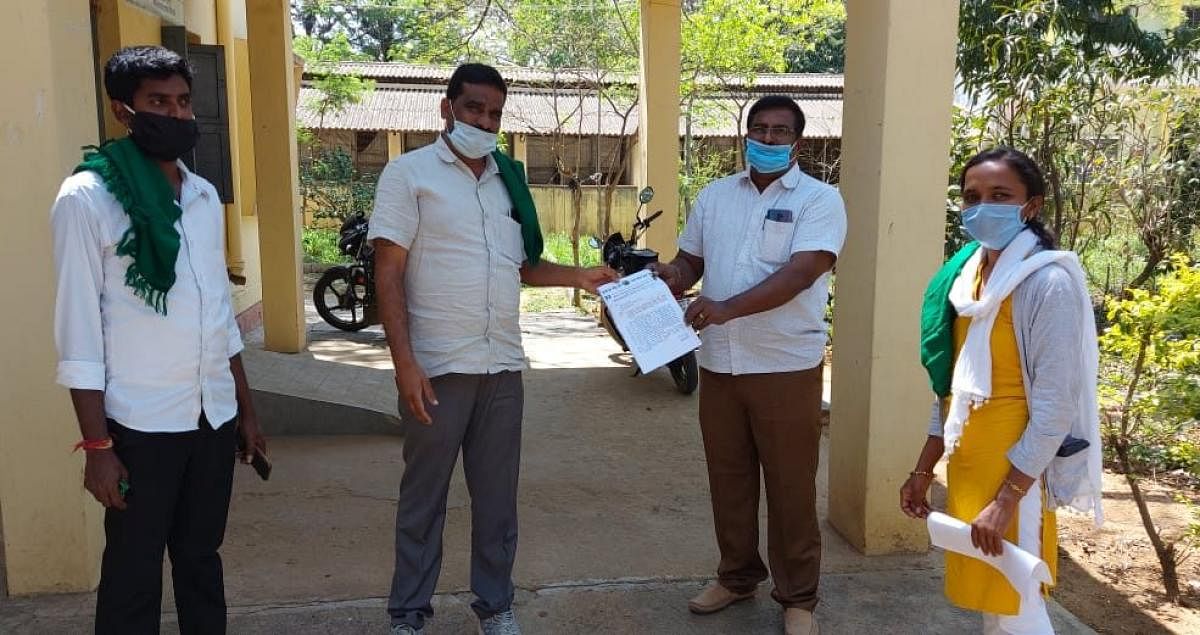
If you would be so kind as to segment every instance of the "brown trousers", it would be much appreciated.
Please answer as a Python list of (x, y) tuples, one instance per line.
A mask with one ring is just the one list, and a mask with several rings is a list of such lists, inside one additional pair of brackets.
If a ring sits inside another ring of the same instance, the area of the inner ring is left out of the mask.
[(717, 580), (729, 590), (740, 593), (751, 591), (769, 574), (759, 554), (760, 465), (764, 477), (768, 512), (768, 559), (775, 586), (771, 596), (783, 606), (811, 610), (816, 606), (821, 556), (821, 539), (816, 508), (816, 475), (819, 459), (822, 366), (803, 371), (732, 376), (701, 370), (699, 415), (705, 450), (716, 534), (721, 556)]

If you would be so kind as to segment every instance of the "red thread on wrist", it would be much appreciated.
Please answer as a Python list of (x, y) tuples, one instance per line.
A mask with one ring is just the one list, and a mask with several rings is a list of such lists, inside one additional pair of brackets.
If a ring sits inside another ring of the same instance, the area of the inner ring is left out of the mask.
[(106, 438), (104, 439), (96, 439), (94, 440), (84, 439), (75, 444), (73, 451), (77, 451), (81, 449), (88, 451), (107, 450), (113, 448), (113, 442), (111, 438)]

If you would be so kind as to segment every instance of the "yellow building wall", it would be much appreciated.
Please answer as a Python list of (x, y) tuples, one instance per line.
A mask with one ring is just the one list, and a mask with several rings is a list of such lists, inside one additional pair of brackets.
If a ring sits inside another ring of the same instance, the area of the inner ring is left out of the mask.
[[(152, 45), (161, 44), (161, 19), (134, 6), (123, 0), (96, 0), (95, 5), (97, 28), (97, 68), (101, 75), (105, 61), (121, 47), (136, 45)], [(126, 134), (126, 128), (114, 116), (109, 105), (109, 101), (101, 86), (100, 98), (103, 102), (105, 123), (105, 139), (116, 138)]]
[(0, 168), (6, 187), (0, 187), (0, 214), (6, 230), (0, 234), (0, 268), (18, 274), (19, 310), (8, 311), (1, 334), (0, 418), (0, 517), (8, 592), (17, 595), (44, 592), (86, 591), (96, 584), (102, 543), (101, 508), (82, 487), (83, 456), (69, 451), (79, 434), (67, 391), (55, 384), (56, 355), (52, 328), (56, 283), (52, 259), (49, 211), (60, 184), (80, 159), (80, 146), (99, 142), (88, 2), (18, 1), (6, 4), (4, 20), (0, 20), (0, 43), (9, 61), (19, 54), (20, 63), (0, 63), (0, 81), (5, 88), (5, 99), (0, 100)]
[(257, 221), (253, 219), (256, 208), (257, 189), (254, 169), (252, 115), (250, 105), (250, 83), (245, 4), (240, 0), (218, 0), (212, 5), (215, 10), (212, 26), (218, 44), (224, 47), (226, 67), (226, 97), (228, 102), (231, 169), (233, 174), (234, 202), (226, 206), (227, 244), (227, 261), (230, 271), (245, 278), (246, 284), (232, 287), (234, 311), (239, 314), (252, 308), (261, 301), (261, 289), (259, 255), (257, 237)]
[[(55, 383), (57, 355), (52, 335), (56, 282), (52, 261), (49, 211), (62, 180), (80, 160), (80, 147), (127, 134), (113, 115), (103, 88), (96, 94), (96, 74), (115, 51), (124, 46), (161, 43), (161, 19), (121, 0), (95, 0), (91, 3), (50, 0), (13, 2), (0, 26), (0, 45), (12, 57), (19, 50), (22, 64), (0, 64), (0, 74), (10, 99), (0, 100), (0, 167), (9, 182), (23, 184), (18, 188), (0, 188), (0, 216), (9, 230), (0, 237), (0, 264), (8, 271), (22, 271), (22, 296), (31, 310), (12, 312), (0, 334), (3, 349), (0, 424), (0, 562), (4, 568), (0, 583), (11, 594), (88, 591), (96, 586), (103, 543), (102, 508), (82, 486), (83, 455), (69, 451), (79, 434), (68, 392)], [(238, 243), (240, 269), (248, 283), (231, 289), (236, 312), (254, 308), (262, 299), (253, 132), (251, 110), (249, 48), (244, 0), (187, 0), (185, 13), (191, 41), (226, 46), (236, 202), (227, 209), (229, 244)], [(92, 48), (92, 14), (94, 10), (97, 51)]]

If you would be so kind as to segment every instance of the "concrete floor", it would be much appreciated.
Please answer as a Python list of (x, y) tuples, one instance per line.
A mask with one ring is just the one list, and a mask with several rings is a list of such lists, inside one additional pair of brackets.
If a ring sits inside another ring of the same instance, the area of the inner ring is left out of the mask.
[[(525, 375), (526, 402), (520, 502), (521, 540), (514, 577), (519, 588), (516, 609), (527, 633), (779, 633), (780, 613), (762, 587), (759, 599), (707, 618), (688, 615), (685, 602), (713, 573), (717, 560), (699, 431), (695, 421), (696, 398), (677, 395), (664, 371), (634, 379), (620, 350), (586, 319), (558, 313), (524, 321), (531, 368)], [(224, 554), (231, 633), (383, 633), (388, 625), (383, 600), (390, 578), (396, 491), (402, 468), (402, 436), (361, 434), (282, 436), (270, 439), (275, 468), (270, 482), (259, 482), (248, 468), (238, 468)], [(817, 612), (825, 633), (954, 633), (978, 631), (979, 618), (948, 606), (941, 595), (941, 557), (935, 553), (866, 558), (858, 554), (822, 520), (825, 533), (822, 603)], [(460, 468), (449, 495), (444, 561), (430, 634), (474, 632), (469, 590), (469, 500)], [(0, 601), (0, 633), (87, 633), (93, 597), (86, 594)], [(1054, 614), (1060, 634), (1092, 632), (1055, 605)], [(175, 630), (168, 589), (163, 620), (168, 633)], [(821, 466), (819, 510), (825, 511), (826, 470)]]

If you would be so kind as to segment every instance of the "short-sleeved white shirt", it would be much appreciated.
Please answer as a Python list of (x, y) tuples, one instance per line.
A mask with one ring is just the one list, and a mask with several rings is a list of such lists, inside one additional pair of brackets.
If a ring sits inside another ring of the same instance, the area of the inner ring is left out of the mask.
[(512, 216), (513, 205), (493, 159), (488, 156), (486, 169), (478, 179), (439, 136), (435, 143), (403, 155), (388, 163), (379, 179), (368, 239), (383, 238), (409, 250), (405, 282), (411, 344), (415, 358), (429, 378), (449, 373), (484, 374), (522, 370), (525, 366), (519, 325), (520, 271), (524, 256), (520, 224)]
[[(760, 193), (746, 171), (713, 182), (700, 193), (678, 243), (681, 250), (704, 259), (703, 296), (722, 301), (753, 288), (784, 266), (797, 251), (825, 251), (838, 256), (844, 242), (847, 226), (844, 204), (838, 190), (807, 175), (795, 166)], [(697, 357), (700, 365), (711, 372), (741, 374), (800, 371), (816, 367), (822, 360), (828, 332), (824, 319), (831, 275), (827, 272), (794, 298), (774, 309), (732, 320), (723, 325), (710, 325), (701, 331), (702, 346)]]

